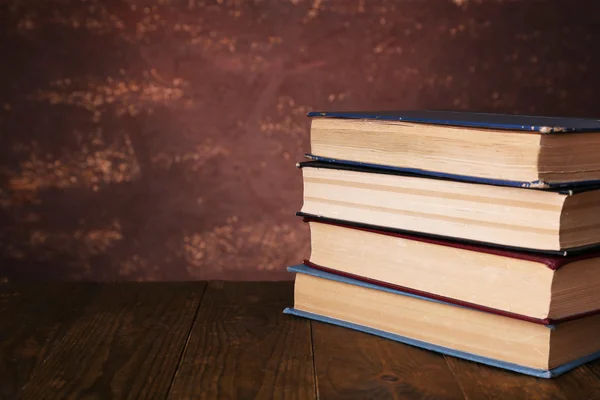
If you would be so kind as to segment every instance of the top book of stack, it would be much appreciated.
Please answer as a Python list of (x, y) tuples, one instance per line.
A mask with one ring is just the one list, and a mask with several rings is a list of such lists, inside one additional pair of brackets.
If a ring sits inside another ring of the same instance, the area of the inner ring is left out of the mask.
[(408, 111), (402, 112), (314, 112), (308, 114), (313, 117), (311, 131), (311, 153), (308, 157), (316, 160), (365, 167), (371, 167), (452, 179), (506, 186), (537, 188), (568, 188), (600, 184), (600, 119), (563, 118), (438, 111)]

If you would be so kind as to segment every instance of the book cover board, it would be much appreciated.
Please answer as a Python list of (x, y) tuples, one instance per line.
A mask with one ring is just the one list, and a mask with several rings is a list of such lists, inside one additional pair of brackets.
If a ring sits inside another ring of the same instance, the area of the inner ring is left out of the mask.
[(470, 128), (517, 131), (533, 133), (548, 134), (583, 132), (600, 132), (600, 120), (588, 118), (553, 117), (541, 116), (534, 116), (470, 112), (434, 110), (407, 110), (405, 111), (316, 111), (307, 113), (308, 117), (321, 117), (355, 119), (364, 119), (409, 122), (436, 125), (454, 126)]

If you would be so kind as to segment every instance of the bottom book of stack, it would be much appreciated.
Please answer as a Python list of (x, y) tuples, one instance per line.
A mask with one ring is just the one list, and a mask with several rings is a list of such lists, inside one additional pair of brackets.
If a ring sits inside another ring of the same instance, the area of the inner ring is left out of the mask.
[(527, 321), (421, 296), (318, 270), (303, 264), (289, 268), (290, 272), (296, 273), (294, 307), (286, 309), (285, 313), (345, 327), (452, 356), (543, 378), (554, 377), (600, 357), (600, 314), (584, 316), (552, 325)]

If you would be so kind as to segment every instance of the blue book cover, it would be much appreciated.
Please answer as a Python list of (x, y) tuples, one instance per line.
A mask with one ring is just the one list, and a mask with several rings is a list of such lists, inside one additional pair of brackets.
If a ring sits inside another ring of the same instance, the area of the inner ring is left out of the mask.
[(422, 111), (317, 111), (308, 113), (308, 117), (325, 117), (355, 119), (366, 119), (396, 121), (400, 121), (438, 125), (457, 126), (474, 128), (534, 132), (544, 134), (550, 134), (574, 132), (600, 132), (600, 120), (587, 118), (552, 117), (469, 112), (424, 110)]
[[(560, 134), (594, 132), (600, 132), (600, 120), (587, 118), (550, 117), (450, 111), (426, 111), (419, 111), (317, 111), (308, 113), (308, 117), (317, 117), (351, 119), (362, 119), (388, 121), (398, 121), (459, 127), (511, 131), (540, 134)], [(306, 154), (307, 158), (316, 161), (338, 165), (346, 165), (369, 169), (370, 172), (385, 171), (416, 174), (427, 176), (502, 186), (508, 186), (539, 189), (556, 188), (572, 188), (599, 185), (600, 180), (588, 180), (560, 183), (546, 182), (542, 180), (522, 181), (494, 179), (448, 173), (441, 171), (433, 171), (414, 168), (391, 166), (340, 159), (334, 159), (313, 154)]]
[[(541, 378), (553, 378), (589, 362), (600, 358), (600, 351), (583, 357), (549, 370), (537, 369), (473, 354), (414, 339), (393, 333), (337, 319), (292, 308), (285, 308), (284, 313), (352, 329), (428, 350), (455, 357), (477, 362), (483, 364)], [(349, 278), (311, 268), (303, 264), (287, 268), (290, 272), (309, 275), (375, 290), (383, 291), (395, 294), (443, 304), (455, 307), (466, 307), (418, 295)], [(554, 329), (555, 325), (545, 325), (549, 329)], [(473, 309), (479, 312), (485, 311)]]

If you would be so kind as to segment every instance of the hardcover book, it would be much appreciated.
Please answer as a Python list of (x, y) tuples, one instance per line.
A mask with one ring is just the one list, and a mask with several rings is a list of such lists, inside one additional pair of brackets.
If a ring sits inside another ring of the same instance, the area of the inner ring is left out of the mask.
[(502, 185), (539, 188), (552, 187), (570, 187), (576, 185), (597, 184), (600, 180), (600, 119), (567, 118), (439, 111), (388, 111), (384, 112), (311, 112), (311, 151), (310, 158), (321, 161), (373, 167)]
[(305, 265), (299, 265), (288, 269), (296, 274), (294, 306), (283, 312), (373, 334), (407, 344), (509, 370), (544, 378), (556, 376), (600, 357), (600, 343), (596, 336), (600, 326), (600, 315), (589, 316), (555, 325), (544, 325), (498, 315), (457, 305), (316, 270)]
[(317, 216), (342, 221), (362, 224), (379, 229), (394, 229), (525, 249), (560, 252), (576, 251), (598, 245), (600, 241), (600, 189), (590, 186), (574, 189), (530, 190), (430, 177), (416, 174), (376, 170), (360, 167), (318, 162), (306, 162), (298, 165), (302, 170), (304, 185), (304, 200), (300, 215)]

